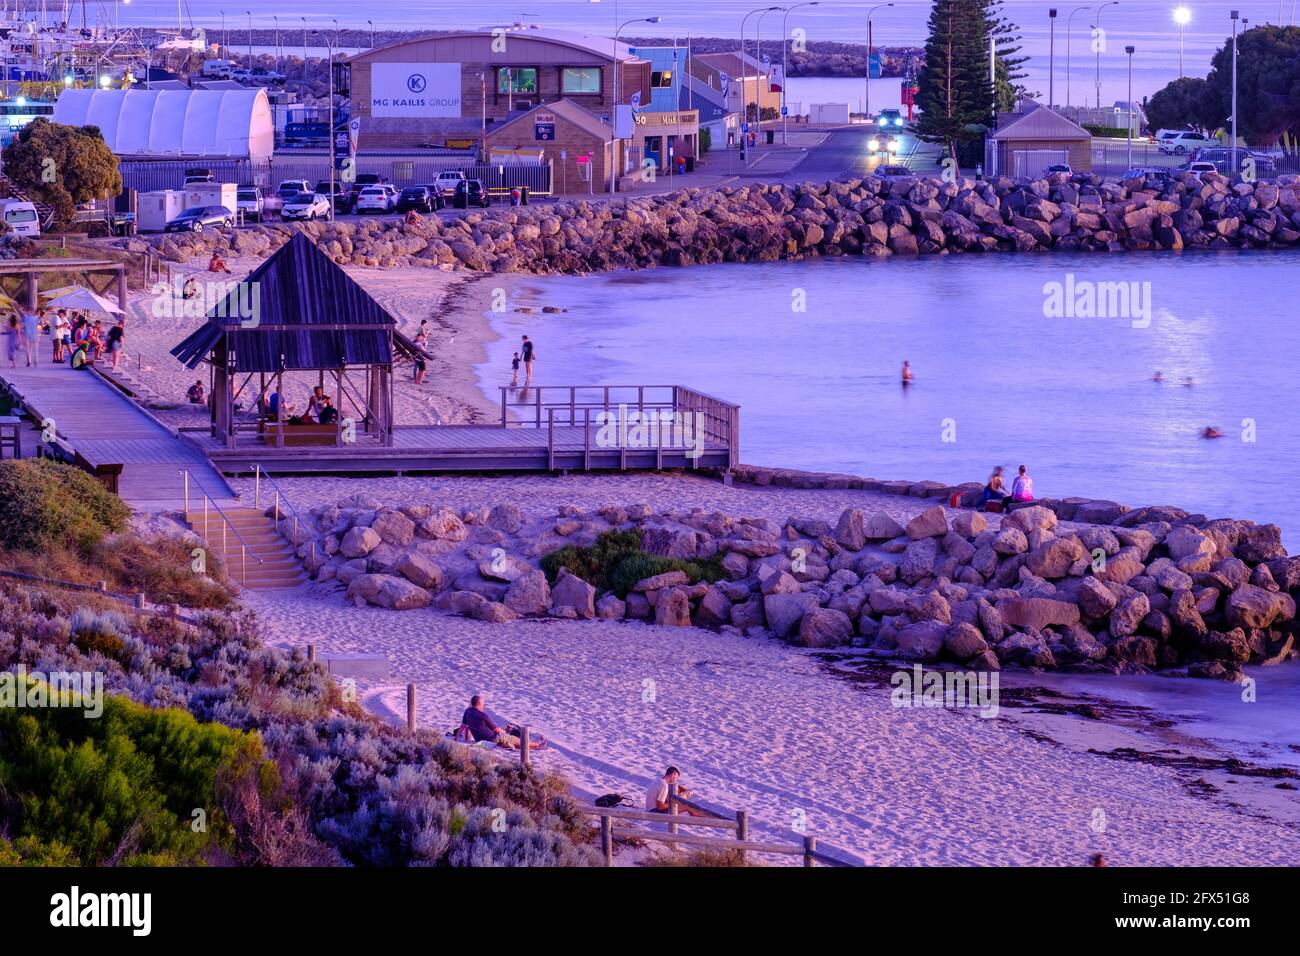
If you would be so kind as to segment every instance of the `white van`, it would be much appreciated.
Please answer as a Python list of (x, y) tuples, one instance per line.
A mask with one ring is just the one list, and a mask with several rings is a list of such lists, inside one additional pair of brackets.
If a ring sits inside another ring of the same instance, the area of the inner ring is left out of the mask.
[(41, 235), (39, 216), (35, 206), (30, 202), (13, 199), (2, 199), (0, 203), (0, 217), (13, 233), (20, 236), (37, 237)]

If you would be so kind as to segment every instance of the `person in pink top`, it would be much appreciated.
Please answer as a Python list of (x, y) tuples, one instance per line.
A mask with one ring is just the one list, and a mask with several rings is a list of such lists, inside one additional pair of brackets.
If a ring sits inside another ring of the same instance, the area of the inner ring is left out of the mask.
[(1028, 474), (1026, 465), (1021, 465), (1012, 485), (1011, 499), (1016, 502), (1033, 501), (1033, 480)]

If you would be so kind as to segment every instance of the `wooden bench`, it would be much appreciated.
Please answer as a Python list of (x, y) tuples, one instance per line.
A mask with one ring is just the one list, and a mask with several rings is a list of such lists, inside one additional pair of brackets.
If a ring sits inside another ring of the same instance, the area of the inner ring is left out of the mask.
[(119, 493), (119, 481), (124, 465), (120, 463), (94, 463), (83, 456), (80, 452), (75, 452), (74, 464), (79, 468), (89, 473), (103, 484), (108, 491), (114, 494)]
[(0, 420), (0, 458), (4, 458), (4, 449), (9, 448), (12, 452), (12, 457), (17, 459), (22, 457), (21, 444), (21, 431), (23, 424), (21, 418), (14, 416), (2, 416)]
[(283, 445), (287, 447), (294, 446), (331, 446), (337, 444), (338, 434), (338, 426), (334, 424), (297, 424), (266, 422), (263, 428), (259, 428), (265, 442), (270, 445), (280, 445), (278, 439), (281, 427), (283, 427)]

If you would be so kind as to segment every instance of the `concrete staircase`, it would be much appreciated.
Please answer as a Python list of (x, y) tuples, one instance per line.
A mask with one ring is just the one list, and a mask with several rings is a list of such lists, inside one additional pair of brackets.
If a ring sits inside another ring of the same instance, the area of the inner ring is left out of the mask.
[[(227, 527), (220, 513), (213, 509), (209, 509), (207, 539), (210, 551), (221, 558), (229, 578), (249, 590), (275, 590), (296, 588), (307, 581), (305, 570), (293, 547), (281, 533), (273, 520), (258, 509), (243, 507), (223, 508), (230, 523)], [(201, 508), (186, 514), (187, 523), (198, 535), (203, 536), (204, 514)], [(241, 546), (246, 546), (246, 581), (241, 574)]]
[(55, 217), (53, 207), (39, 200), (33, 199), (17, 188), (11, 179), (4, 173), (0, 171), (0, 193), (9, 198), (32, 202), (36, 209), (43, 230), (50, 227)]

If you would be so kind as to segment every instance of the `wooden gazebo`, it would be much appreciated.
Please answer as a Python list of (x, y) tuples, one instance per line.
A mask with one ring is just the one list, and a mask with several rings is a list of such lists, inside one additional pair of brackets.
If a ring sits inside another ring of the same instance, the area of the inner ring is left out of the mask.
[[(207, 313), (206, 323), (170, 351), (191, 370), (206, 362), (210, 370), (210, 416), (212, 437), (229, 449), (250, 441), (279, 447), (295, 445), (393, 444), (393, 379), (395, 319), (334, 262), (300, 232), (233, 289)], [(339, 417), (332, 426), (288, 421), (284, 389), (284, 373), (315, 372), (317, 382), (333, 401)], [(281, 396), (273, 416), (259, 400), (270, 387)]]

